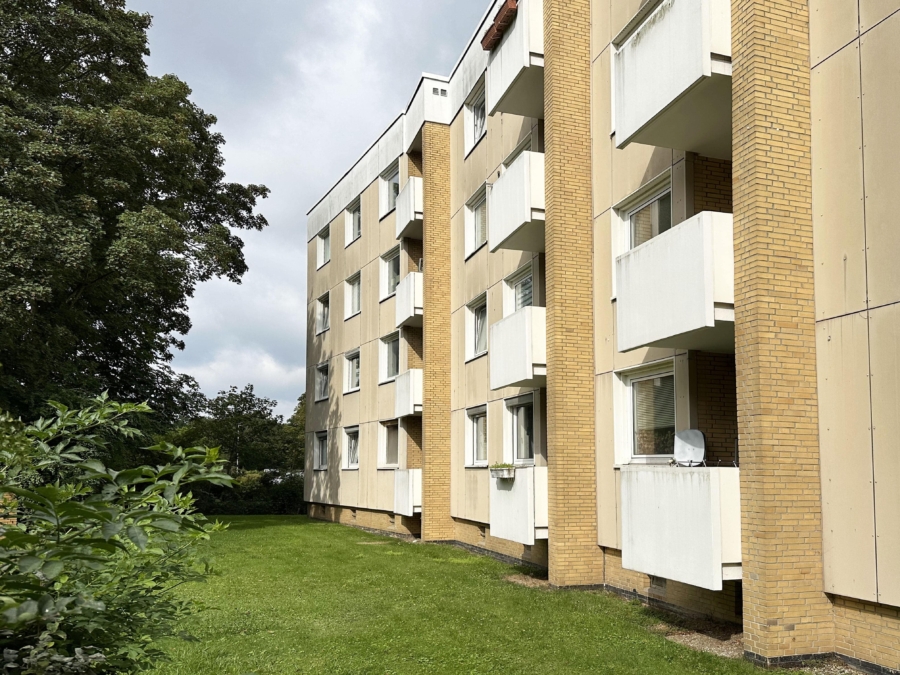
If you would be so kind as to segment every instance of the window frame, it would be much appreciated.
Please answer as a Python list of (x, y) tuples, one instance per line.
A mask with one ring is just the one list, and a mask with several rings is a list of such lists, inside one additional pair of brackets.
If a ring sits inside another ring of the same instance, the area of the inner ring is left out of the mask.
[[(467, 200), (464, 210), (464, 222), (465, 230), (464, 234), (465, 256), (466, 261), (488, 244), (489, 238), (488, 191), (490, 186), (485, 183)], [(477, 211), (482, 204), (484, 205), (485, 230), (485, 238), (483, 242), (477, 243), (476, 233), (477, 229)]]
[[(379, 436), (378, 463), (377, 469), (381, 470), (396, 470), (400, 468), (400, 432), (399, 419), (390, 419), (380, 421), (378, 430)], [(396, 462), (392, 463), (388, 462), (387, 451), (387, 447), (389, 435), (388, 430), (389, 426), (396, 429), (397, 447), (397, 453)]]
[[(361, 375), (361, 353), (360, 349), (355, 349), (345, 354), (344, 359), (344, 370), (345, 372), (343, 393), (346, 395), (360, 391)], [(357, 362), (357, 370), (356, 375), (357, 381), (355, 385), (352, 384), (352, 375), (351, 362), (355, 359)]]
[(316, 299), (316, 315), (315, 319), (316, 331), (317, 336), (329, 331), (330, 329), (330, 290)]
[(532, 280), (532, 296), (531, 307), (537, 307), (541, 306), (538, 301), (538, 287), (539, 279), (537, 262), (534, 258), (527, 263), (505, 278), (503, 285), (503, 314), (505, 318), (519, 311), (516, 307), (515, 287), (525, 277), (530, 276)]
[[(343, 470), (359, 470), (360, 450), (360, 427), (358, 425), (343, 428), (342, 466)], [(351, 462), (350, 449), (350, 438), (355, 435), (356, 439), (356, 462)]]
[(322, 268), (331, 261), (331, 240), (330, 225), (326, 225), (316, 234), (316, 244), (317, 270)]
[[(400, 178), (399, 159), (393, 162), (380, 176), (379, 197), (380, 220), (384, 218), (396, 209), (396, 202), (399, 195), (400, 187)], [(392, 194), (391, 187), (396, 176), (397, 194)]]
[[(464, 126), (465, 156), (467, 157), (487, 134), (489, 116), (486, 104), (486, 87), (484, 78), (481, 78), (467, 98), (464, 105)], [(483, 121), (481, 126), (480, 133), (476, 133), (477, 110), (479, 107), (483, 108)]]
[(669, 195), (670, 223), (668, 229), (651, 236), (646, 243), (675, 227), (672, 223), (673, 217), (673, 194), (672, 185), (668, 186), (653, 193), (650, 197), (639, 202), (623, 212), (627, 230), (628, 245), (627, 250), (629, 251), (643, 244), (634, 245), (634, 233), (631, 218), (637, 213), (654, 204), (667, 195)]
[[(465, 345), (466, 362), (468, 362), (484, 356), (489, 352), (490, 342), (489, 334), (490, 330), (487, 292), (481, 294), (466, 304), (465, 323), (466, 338)], [(484, 308), (485, 334), (485, 345), (483, 351), (477, 351), (477, 311), (483, 307)]]
[[(517, 467), (528, 467), (535, 466), (537, 457), (540, 453), (540, 446), (538, 438), (540, 428), (538, 418), (539, 404), (537, 392), (534, 391), (510, 398), (504, 400), (504, 440), (505, 460)], [(518, 439), (516, 427), (516, 417), (513, 409), (531, 406), (531, 457), (526, 459), (517, 458), (517, 445)]]
[[(316, 365), (314, 384), (315, 403), (329, 400), (330, 376), (330, 363), (327, 361)], [(319, 397), (320, 389), (319, 380), (321, 372), (324, 372), (324, 396)]]
[[(345, 302), (344, 304), (345, 310), (344, 321), (348, 320), (360, 314), (362, 309), (362, 295), (361, 272), (358, 272), (345, 279)], [(359, 291), (359, 307), (354, 313), (353, 308), (353, 285), (355, 281)]]
[[(384, 301), (396, 294), (396, 290), (402, 278), (401, 249), (398, 244), (380, 257), (380, 301)], [(397, 283), (393, 290), (390, 290), (390, 266), (395, 259), (397, 260)]]
[[(394, 331), (394, 332), (382, 337), (379, 346), (379, 384), (385, 384), (394, 381), (400, 373), (400, 331)], [(391, 376), (389, 370), (390, 345), (396, 341), (397, 346), (397, 372)]]
[(328, 449), (329, 435), (327, 430), (323, 431), (315, 432), (314, 438), (315, 442), (315, 446), (313, 456), (313, 471), (328, 471)]
[(632, 464), (668, 464), (674, 457), (674, 447), (673, 454), (647, 455), (634, 455), (634, 435), (635, 431), (633, 382), (669, 375), (674, 376), (674, 413), (676, 424), (676, 431), (678, 431), (679, 407), (678, 401), (679, 387), (683, 387), (680, 378), (686, 375), (676, 362), (676, 358), (668, 358), (615, 373), (614, 392), (614, 448), (615, 466), (622, 466)]
[[(362, 219), (361, 198), (357, 197), (345, 210), (345, 248), (349, 247), (353, 243), (361, 238), (362, 234)], [(358, 232), (356, 232), (356, 224), (354, 216), (359, 213), (359, 225)]]
[[(488, 406), (484, 404), (466, 410), (466, 461), (465, 466), (468, 468), (483, 468), (489, 466), (490, 440), (490, 431), (488, 413)], [(483, 417), (485, 426), (485, 455), (483, 459), (477, 458), (477, 420)]]

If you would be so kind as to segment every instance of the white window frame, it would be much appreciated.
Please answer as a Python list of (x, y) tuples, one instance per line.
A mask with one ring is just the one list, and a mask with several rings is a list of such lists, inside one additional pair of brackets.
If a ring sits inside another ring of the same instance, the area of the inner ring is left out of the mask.
[[(465, 354), (467, 362), (483, 356), (489, 352), (489, 339), (490, 329), (488, 308), (487, 293), (482, 293), (466, 305), (465, 316), (465, 329), (466, 333), (465, 344)], [(476, 311), (483, 306), (485, 309), (485, 349), (482, 351), (476, 351)]]
[[(471, 468), (487, 467), (489, 463), (490, 441), (490, 429), (487, 405), (480, 405), (466, 410), (466, 461), (465, 466)], [(476, 419), (480, 417), (484, 417), (486, 429), (486, 434), (485, 459), (478, 459), (476, 456), (476, 442), (477, 430)]]
[(614, 455), (616, 467), (631, 464), (668, 464), (674, 454), (660, 455), (634, 455), (634, 397), (632, 385), (633, 382), (672, 374), (675, 378), (675, 418), (677, 423), (679, 412), (678, 398), (679, 386), (679, 375), (675, 360), (670, 358), (615, 373), (614, 386)]
[[(360, 391), (361, 373), (361, 353), (358, 348), (345, 354), (344, 363), (344, 386), (343, 393), (348, 394)], [(355, 358), (357, 361), (357, 381), (354, 386), (352, 382), (352, 372), (351, 363)]]
[[(356, 273), (345, 280), (345, 291), (344, 295), (345, 321), (361, 313), (362, 305), (362, 295), (361, 272)], [(359, 306), (357, 310), (353, 312), (353, 289), (354, 281), (359, 289)]]
[[(400, 333), (397, 331), (381, 338), (379, 342), (379, 384), (383, 384), (394, 381), (400, 372)], [(396, 341), (398, 350), (397, 363), (397, 373), (390, 375), (388, 372), (388, 363), (390, 344)]]
[(390, 265), (394, 259), (398, 259), (398, 274), (397, 287), (402, 279), (402, 265), (400, 259), (401, 252), (399, 244), (386, 253), (381, 256), (380, 261), (380, 300), (383, 301), (396, 295), (396, 287), (390, 291), (389, 284)]
[[(319, 335), (330, 330), (331, 307), (330, 298), (330, 292), (326, 292), (316, 300), (316, 314), (315, 318), (316, 324), (316, 335)], [(328, 308), (326, 316), (325, 307)]]
[[(399, 420), (382, 420), (378, 426), (379, 441), (378, 454), (378, 469), (394, 470), (400, 468), (400, 458), (401, 452)], [(387, 462), (387, 441), (388, 435), (387, 430), (389, 426), (394, 426), (397, 430), (397, 461), (393, 463)]]
[[(357, 426), (345, 427), (343, 431), (342, 458), (342, 468), (345, 470), (359, 470), (360, 440), (360, 429), (358, 425)], [(350, 437), (355, 434), (356, 438), (356, 462), (351, 462), (350, 451)]]
[(313, 456), (313, 467), (314, 471), (328, 471), (328, 430), (316, 432), (314, 436), (315, 446)]
[[(325, 401), (329, 399), (330, 377), (330, 365), (327, 361), (316, 365), (314, 385), (315, 402)], [(320, 397), (319, 394), (319, 378), (321, 372), (324, 372), (324, 387), (325, 395)]]
[[(362, 223), (361, 200), (362, 199), (358, 198), (349, 205), (345, 211), (345, 248), (349, 246), (356, 241), (361, 238), (362, 230)], [(354, 214), (359, 212), (359, 233), (354, 232)]]
[[(489, 118), (486, 106), (486, 89), (483, 77), (473, 89), (466, 101), (464, 107), (464, 130), (465, 154), (467, 157), (487, 133), (488, 123)], [(483, 108), (483, 126), (480, 133), (476, 133), (476, 110), (479, 106)]]
[(317, 265), (317, 269), (321, 269), (325, 265), (331, 261), (331, 245), (330, 226), (326, 226), (317, 234), (316, 241)]
[[(542, 432), (540, 421), (540, 392), (536, 390), (531, 392), (503, 400), (503, 424), (504, 462), (524, 467), (534, 466), (536, 458), (542, 453), (542, 446), (541, 442)], [(531, 459), (521, 460), (516, 458), (514, 421), (513, 408), (530, 403), (532, 407), (532, 443), (533, 455)]]
[[(489, 227), (487, 201), (488, 184), (484, 184), (475, 192), (465, 205), (464, 214), (464, 221), (465, 231), (464, 235), (465, 255), (466, 260), (487, 245), (489, 237)], [(476, 241), (476, 212), (478, 208), (483, 203), (485, 206), (485, 240), (479, 244)]]
[(502, 289), (503, 293), (503, 314), (504, 318), (508, 317), (516, 312), (515, 285), (525, 277), (530, 275), (532, 279), (532, 302), (531, 306), (536, 307), (540, 306), (538, 299), (538, 287), (539, 281), (537, 259), (533, 259), (505, 278)]
[(381, 174), (379, 182), (379, 194), (380, 218), (383, 218), (396, 209), (396, 195), (391, 205), (391, 187), (392, 179), (396, 176), (398, 188), (400, 183), (399, 160), (395, 160), (390, 167)]
[(617, 296), (617, 282), (616, 278), (617, 258), (630, 251), (631, 233), (630, 215), (638, 208), (668, 191), (673, 191), (673, 185), (671, 168), (665, 170), (613, 206), (610, 231), (611, 237), (611, 257), (612, 291), (611, 300), (615, 300)]

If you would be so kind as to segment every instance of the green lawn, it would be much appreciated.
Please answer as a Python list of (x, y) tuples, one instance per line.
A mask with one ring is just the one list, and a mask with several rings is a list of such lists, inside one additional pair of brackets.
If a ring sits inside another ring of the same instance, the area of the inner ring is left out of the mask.
[(726, 660), (669, 642), (647, 628), (660, 621), (640, 606), (603, 593), (526, 588), (503, 580), (520, 569), (449, 546), (407, 543), (301, 517), (229, 517), (230, 530), (213, 538), (219, 574), (206, 583), (183, 591), (208, 607), (181, 627), (191, 638), (167, 643), (172, 661), (153, 671), (159, 675), (223, 675), (311, 673), (565, 673), (756, 673), (763, 672), (740, 660)]

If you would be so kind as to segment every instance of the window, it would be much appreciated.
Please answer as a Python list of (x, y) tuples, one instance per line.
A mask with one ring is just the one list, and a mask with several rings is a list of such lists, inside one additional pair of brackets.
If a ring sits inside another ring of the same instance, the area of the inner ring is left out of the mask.
[(399, 348), (400, 342), (399, 337), (399, 333), (395, 333), (382, 339), (381, 348), (382, 353), (381, 364), (381, 382), (387, 382), (392, 380), (399, 374)]
[(314, 470), (327, 470), (328, 459), (327, 455), (328, 445), (328, 435), (326, 430), (322, 432), (317, 432), (315, 436)]
[(382, 175), (381, 184), (381, 217), (385, 216), (396, 208), (396, 203), (400, 190), (400, 184), (399, 165), (395, 162), (393, 166)]
[(485, 186), (475, 194), (466, 205), (465, 214), (465, 223), (466, 227), (465, 238), (465, 254), (467, 258), (477, 251), (488, 242), (488, 225), (487, 186)]
[(488, 462), (488, 453), (487, 418), (485, 405), (472, 409), (467, 412), (469, 426), (468, 427), (467, 449), (468, 461), (469, 466), (486, 466)]
[(482, 81), (473, 91), (468, 100), (465, 107), (466, 126), (465, 131), (465, 150), (467, 155), (474, 148), (485, 134), (487, 121), (484, 83)]
[(360, 353), (358, 350), (348, 354), (345, 358), (346, 364), (346, 373), (344, 393), (351, 393), (359, 390), (360, 386)]
[(466, 345), (467, 359), (471, 359), (486, 353), (488, 348), (487, 303), (486, 295), (482, 295), (467, 306), (467, 335)]
[(359, 426), (354, 427), (345, 428), (345, 441), (346, 445), (345, 460), (345, 468), (350, 469), (357, 469), (359, 465)]
[(400, 280), (400, 249), (397, 247), (383, 256), (381, 264), (382, 268), (382, 300), (387, 298), (395, 293)]
[(399, 463), (399, 429), (397, 420), (392, 420), (381, 423), (381, 439), (382, 443), (381, 452), (381, 466), (388, 468), (396, 467)]
[(358, 198), (354, 203), (349, 206), (346, 212), (346, 231), (345, 236), (346, 246), (348, 246), (361, 237), (362, 220), (361, 219), (361, 202)]
[(316, 305), (316, 331), (318, 335), (330, 329), (330, 295), (327, 293), (318, 299)]
[(316, 401), (320, 401), (328, 398), (329, 376), (329, 365), (326, 363), (317, 366), (315, 376), (315, 389)]
[(628, 221), (630, 234), (631, 248), (635, 248), (670, 229), (672, 224), (672, 208), (671, 191), (656, 196), (628, 213)]
[(631, 380), (633, 415), (633, 442), (632, 451), (634, 456), (674, 455), (675, 419), (675, 384), (674, 373), (666, 373)]
[(533, 397), (529, 395), (508, 402), (507, 407), (511, 424), (512, 453), (514, 464), (525, 464), (532, 463), (534, 459), (534, 444)]
[(345, 281), (345, 319), (348, 319), (360, 313), (361, 309), (361, 275), (357, 273)]
[(319, 234), (317, 238), (317, 268), (320, 268), (330, 261), (331, 257), (330, 232), (330, 227), (325, 227)]

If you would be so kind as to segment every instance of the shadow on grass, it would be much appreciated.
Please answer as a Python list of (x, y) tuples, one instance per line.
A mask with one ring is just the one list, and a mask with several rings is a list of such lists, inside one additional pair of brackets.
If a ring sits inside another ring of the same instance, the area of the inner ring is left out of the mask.
[(236, 531), (243, 531), (282, 526), (311, 526), (321, 524), (321, 521), (312, 521), (307, 516), (293, 515), (253, 516), (233, 516), (219, 515), (208, 517), (210, 521), (219, 521), (228, 525), (229, 530)]

